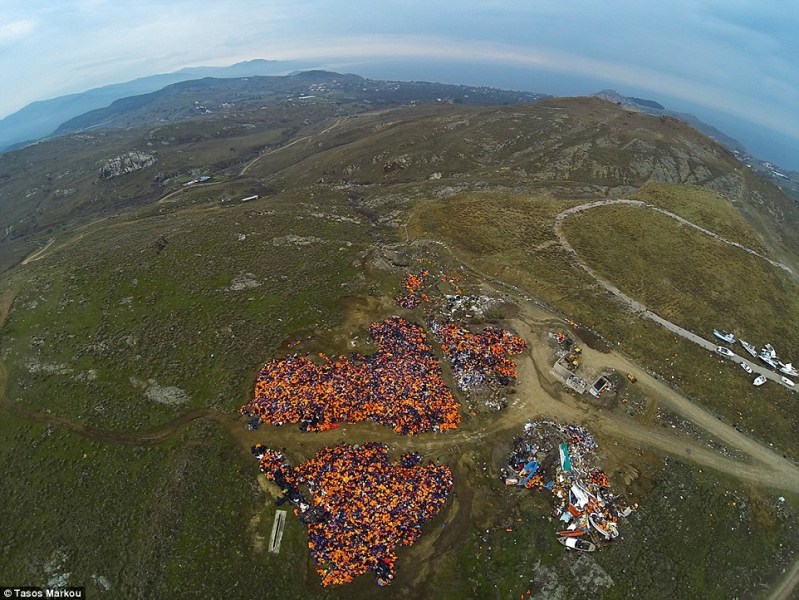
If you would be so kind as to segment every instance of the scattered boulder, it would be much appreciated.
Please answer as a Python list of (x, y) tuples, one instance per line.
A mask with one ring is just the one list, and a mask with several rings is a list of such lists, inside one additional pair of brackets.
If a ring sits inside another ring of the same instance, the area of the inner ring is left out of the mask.
[(152, 379), (148, 381), (149, 385), (145, 392), (145, 396), (150, 400), (161, 404), (165, 404), (174, 406), (186, 403), (188, 399), (186, 392), (180, 388), (172, 386), (160, 386)]
[(232, 281), (228, 289), (231, 291), (239, 291), (256, 288), (260, 286), (260, 283), (253, 274), (248, 272), (240, 274)]
[(116, 177), (134, 172), (153, 165), (157, 162), (156, 156), (139, 151), (134, 150), (122, 155), (111, 158), (105, 160), (100, 170), (100, 178), (106, 180)]
[(284, 236), (273, 238), (271, 242), (273, 246), (280, 247), (289, 245), (298, 246), (305, 246), (320, 243), (324, 240), (314, 236), (300, 236), (289, 234)]

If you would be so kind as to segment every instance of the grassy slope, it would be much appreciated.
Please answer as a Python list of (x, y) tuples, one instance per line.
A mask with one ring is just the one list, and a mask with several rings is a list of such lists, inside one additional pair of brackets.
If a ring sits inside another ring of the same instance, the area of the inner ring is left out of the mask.
[(735, 331), (742, 337), (760, 346), (771, 340), (785, 357), (799, 356), (799, 289), (788, 274), (758, 258), (688, 228), (663, 215), (635, 207), (611, 206), (597, 209), (566, 221), (564, 230), (572, 246), (586, 262), (632, 297), (638, 299), (666, 318), (706, 337), (714, 325)]
[[(418, 184), (436, 170), (445, 173), (440, 186), (469, 184), (466, 170), (492, 185), (534, 184), (541, 174), (521, 173), (538, 161), (525, 138), (486, 154), (459, 130), (461, 117), (449, 109), (433, 109), (444, 114), (435, 152), (403, 169), (385, 171), (382, 165), (403, 154), (422, 155), (424, 122), (400, 144), (380, 138), (391, 150), (373, 163), (375, 145), (360, 140), (344, 154), (312, 157), (316, 149), (301, 143), (274, 157), (290, 168), (272, 179), (276, 163), (263, 160), (251, 176), (290, 186), (322, 177), (402, 185), (330, 192), (318, 187), (282, 193), (250, 204), (204, 212), (177, 208), (244, 192), (257, 180), (192, 191), (173, 205), (152, 207), (140, 214), (154, 217), (123, 226), (112, 224), (13, 275), (21, 289), (0, 344), (9, 367), (11, 400), (104, 427), (124, 430), (151, 427), (195, 406), (211, 406), (232, 413), (247, 396), (259, 362), (276, 352), (281, 340), (302, 330), (334, 328), (340, 320), (337, 298), (366, 288), (350, 264), (371, 241), (373, 229), (353, 205), (369, 205), (377, 215), (404, 205), (383, 200), (394, 192), (403, 197), (432, 194), (440, 183)], [(113, 584), (109, 596), (219, 596), (235, 589), (239, 597), (304, 597), (321, 592), (310, 575), (301, 526), (291, 517), (280, 557), (251, 551), (250, 519), (260, 513), (259, 534), (268, 536), (273, 508), (254, 487), (255, 468), (214, 425), (194, 424), (161, 446), (139, 449), (99, 444), (57, 429), (51, 433), (2, 413), (3, 480), (31, 482), (26, 486), (3, 486), (2, 521), (14, 523), (0, 558), (0, 578), (21, 573), (38, 582), (55, 538), (66, 557), (63, 568), (91, 587), (91, 575), (106, 575)], [(551, 218), (575, 201), (506, 193), (476, 193), (422, 202), (408, 228), (413, 237), (439, 237), (484, 271), (520, 285), (613, 340), (625, 340), (629, 353), (730, 418), (795, 452), (795, 424), (779, 417), (792, 397), (777, 396), (771, 409), (751, 400), (752, 389), (731, 366), (622, 312), (552, 245)], [(641, 500), (647, 508), (630, 527), (647, 528), (646, 537), (631, 532), (617, 553), (597, 557), (617, 582), (607, 597), (629, 597), (642, 588), (652, 591), (652, 572), (667, 559), (675, 563), (657, 576), (679, 578), (676, 590), (687, 597), (712, 597), (720, 585), (715, 573), (745, 572), (746, 583), (728, 585), (742, 594), (776, 575), (773, 566), (794, 536), (790, 513), (776, 530), (767, 515), (772, 499), (760, 499), (758, 515), (742, 516), (728, 508), (724, 490), (746, 495), (732, 483), (678, 469), (677, 475), (663, 475), (660, 488)], [(450, 521), (429, 556), (420, 547), (401, 550), (397, 595), (438, 597), (516, 597), (530, 587), (527, 575), (539, 562), (554, 571), (567, 596), (587, 595), (570, 583), (573, 559), (553, 543), (546, 503), (488, 481), (480, 466), (455, 468), (458, 500), (479, 496), (459, 530)], [(691, 193), (676, 187), (661, 194), (648, 189), (640, 196), (712, 228), (731, 227), (725, 235), (752, 235), (738, 224), (691, 204)], [(149, 403), (130, 377), (183, 387), (191, 397), (190, 405), (175, 408)], [(694, 566), (705, 562), (706, 548), (697, 541), (712, 538), (724, 548), (747, 540), (759, 552), (756, 560), (738, 553), (708, 572)], [(498, 141), (520, 126), (493, 108), (478, 114), (497, 119), (480, 130)], [(368, 577), (351, 586), (326, 593), (328, 597), (385, 596)], [(65, 375), (33, 374), (25, 365), (29, 357), (75, 370)], [(270, 239), (290, 234), (328, 239), (323, 244), (272, 246)], [(664, 527), (687, 509), (692, 542)], [(77, 475), (86, 483), (78, 499), (50, 500), (50, 495), (72, 486)], [(226, 291), (234, 277), (249, 272), (261, 285), (250, 290)], [(721, 509), (724, 523), (743, 522), (732, 531), (701, 515)], [(310, 215), (316, 211), (361, 219), (360, 225)], [(700, 490), (694, 503), (682, 503), (672, 490)], [(92, 367), (99, 374), (93, 382), (74, 379)], [(487, 449), (472, 460), (498, 465)], [(727, 387), (727, 397), (709, 397), (720, 381)], [(338, 146), (340, 130), (323, 143)], [(413, 564), (428, 573), (419, 582)], [(454, 457), (473, 454), (469, 448), (452, 453)], [(449, 149), (468, 147), (462, 158)]]
[[(212, 406), (231, 411), (244, 402), (258, 367), (289, 333), (321, 321), (335, 322), (337, 298), (347, 294), (343, 286), (356, 275), (350, 263), (368, 240), (362, 225), (299, 214), (295, 197), (283, 201), (277, 198), (224, 209), (183, 213), (170, 219), (151, 219), (105, 228), (36, 263), (37, 270), (20, 290), (5, 328), (2, 345), (9, 368), (9, 397), (22, 405), (108, 428), (145, 429), (175, 417), (189, 406)], [(186, 406), (172, 407), (147, 401), (143, 389), (152, 378), (161, 386), (179, 386), (191, 399)], [(350, 214), (337, 198), (307, 206), (307, 212)], [(307, 246), (271, 241), (287, 234), (311, 241)], [(239, 290), (229, 289), (237, 279), (258, 286)]]
[(699, 187), (649, 182), (635, 194), (635, 198), (674, 213), (697, 225), (714, 232), (728, 240), (737, 242), (749, 248), (762, 253), (768, 253), (762, 241), (751, 225), (740, 213), (730, 201), (716, 193)]
[[(209, 406), (232, 415), (248, 396), (257, 370), (287, 336), (313, 326), (338, 322), (338, 299), (359, 289), (351, 262), (369, 240), (364, 225), (334, 220), (333, 214), (356, 220), (340, 197), (296, 194), (221, 209), (181, 211), (164, 218), (100, 223), (86, 235), (17, 273), (7, 282), (19, 288), (0, 341), (9, 373), (8, 398), (27, 409), (47, 412), (104, 429), (137, 430), (156, 426), (193, 407)], [(61, 561), (58, 572), (72, 572), (71, 581), (85, 583), (95, 593), (102, 591), (92, 575), (104, 576), (111, 584), (110, 597), (195, 597), (234, 589), (244, 597), (306, 597), (305, 576), (295, 570), (308, 559), (302, 526), (290, 518), (280, 557), (252, 550), (250, 519), (262, 511), (258, 534), (268, 537), (274, 505), (255, 489), (255, 466), (216, 425), (195, 423), (155, 448), (132, 448), (92, 441), (64, 431), (26, 423), (2, 412), (4, 482), (26, 481), (26, 486), (3, 485), (3, 522), (10, 524), (2, 550), (0, 579), (45, 583), (47, 560)], [(147, 400), (142, 385), (130, 379), (183, 388), (191, 399), (186, 405), (170, 407)], [(286, 235), (319, 238), (306, 246), (272, 240)], [(228, 288), (243, 274), (260, 286), (236, 291)], [(64, 373), (31, 372), (30, 363), (63, 366)]]
[[(68, 572), (70, 585), (85, 585), (91, 597), (132, 598), (216, 596), (224, 590), (236, 590), (240, 597), (303, 597), (303, 578), (277, 567), (283, 560), (300, 566), (305, 560), (305, 543), (300, 524), (290, 519), (279, 556), (253, 552), (250, 520), (262, 512), (263, 528), (271, 527), (272, 507), (255, 484), (252, 461), (238, 452), (224, 433), (215, 427), (198, 424), (185, 429), (167, 443), (155, 447), (141, 448), (102, 444), (59, 430), (17, 421), (4, 413), (0, 418), (3, 431), (3, 477), (6, 482), (25, 481), (25, 486), (1, 486), (4, 532), (0, 553), (0, 579), (44, 586), (54, 577)], [(266, 587), (258, 572), (267, 574), (273, 585)], [(100, 578), (111, 586), (107, 591)]]
[[(754, 389), (739, 368), (625, 311), (577, 267), (554, 240), (552, 225), (554, 215), (573, 204), (545, 198), (469, 195), (420, 203), (408, 226), (412, 237), (436, 238), (446, 242), (472, 264), (484, 272), (523, 287), (577, 321), (596, 330), (624, 352), (730, 422), (734, 422), (795, 455), (799, 453), (799, 416), (792, 394), (775, 386), (765, 392)], [(593, 238), (582, 245), (586, 258), (603, 255), (610, 280), (629, 284), (632, 297), (638, 297), (701, 334), (708, 335), (714, 326), (733, 328), (741, 334), (751, 332), (751, 343), (771, 340), (787, 357), (792, 355), (794, 337), (781, 328), (798, 309), (791, 281), (775, 268), (764, 269), (762, 261), (737, 250), (733, 262), (726, 247), (689, 228), (680, 228), (671, 218), (637, 208), (606, 207), (585, 213), (565, 223), (571, 241), (579, 223), (597, 223), (580, 231)], [(675, 202), (659, 200), (676, 212), (691, 188), (683, 189)], [(623, 214), (623, 218), (602, 223), (602, 215)], [(773, 318), (764, 318), (758, 309), (775, 311)], [(711, 254), (700, 257), (697, 244)]]
[[(679, 462), (673, 462), (656, 476), (656, 486), (623, 534), (623, 541), (599, 556), (599, 562), (617, 583), (604, 596), (609, 599), (640, 598), (756, 598), (766, 592), (768, 581), (779, 576), (791, 556), (799, 550), (796, 538), (797, 522), (795, 512), (777, 498), (765, 496), (754, 490), (742, 488), (733, 481), (696, 471)], [(757, 576), (745, 575), (734, 565), (745, 565)]]

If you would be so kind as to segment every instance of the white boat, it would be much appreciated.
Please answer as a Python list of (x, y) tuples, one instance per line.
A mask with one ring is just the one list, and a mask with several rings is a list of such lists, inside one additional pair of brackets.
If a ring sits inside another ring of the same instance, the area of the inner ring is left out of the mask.
[(743, 370), (749, 374), (752, 374), (753, 372), (752, 368), (745, 362), (743, 361), (739, 363), (741, 364), (740, 365), (743, 369)]
[(779, 370), (786, 375), (795, 377), (799, 376), (799, 372), (791, 363), (787, 363), (782, 365)]
[(739, 341), (742, 346), (751, 356), (755, 357), (757, 356), (757, 352), (755, 347), (747, 342), (743, 340), (739, 340)]
[(765, 352), (758, 355), (758, 358), (776, 370), (778, 367), (778, 365), (769, 353)]
[(617, 538), (619, 534), (617, 525), (613, 521), (608, 521), (602, 524), (597, 522), (592, 516), (589, 516), (589, 523), (608, 540)]
[(718, 353), (724, 356), (730, 357), (734, 356), (734, 353), (726, 347), (718, 346), (715, 349), (717, 353)]
[(736, 339), (732, 333), (731, 333), (716, 329), (713, 330), (713, 335), (719, 339), (727, 343), (734, 344)]
[(588, 503), (590, 499), (588, 493), (577, 484), (573, 484), (571, 488), (571, 493), (575, 499), (573, 503), (576, 506), (581, 509)]
[(559, 537), (558, 541), (568, 548), (580, 551), (588, 552), (592, 552), (596, 550), (596, 546), (591, 542), (574, 537)]
[(753, 384), (755, 386), (761, 386), (765, 383), (766, 383), (767, 379), (764, 375), (759, 375), (754, 379)]
[(776, 351), (772, 345), (770, 344), (765, 344), (764, 348), (762, 349), (761, 354), (768, 354), (771, 358), (775, 360), (777, 359), (777, 355)]
[(784, 376), (782, 376), (781, 379), (782, 382), (787, 385), (791, 387), (794, 387), (795, 385), (794, 381)]

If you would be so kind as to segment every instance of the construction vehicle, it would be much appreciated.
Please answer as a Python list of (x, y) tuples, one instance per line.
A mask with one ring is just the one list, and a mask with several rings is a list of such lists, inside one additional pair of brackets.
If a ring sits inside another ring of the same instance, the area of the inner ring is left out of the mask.
[(635, 375), (631, 373), (627, 373), (627, 379), (632, 383), (636, 383), (637, 381), (637, 379)]

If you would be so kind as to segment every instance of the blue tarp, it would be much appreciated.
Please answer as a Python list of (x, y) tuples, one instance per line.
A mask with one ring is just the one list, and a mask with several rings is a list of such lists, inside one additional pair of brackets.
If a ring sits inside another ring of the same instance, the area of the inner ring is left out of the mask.
[(525, 465), (524, 470), (529, 474), (517, 485), (523, 486), (533, 477), (539, 468), (539, 464), (535, 461), (531, 461)]

